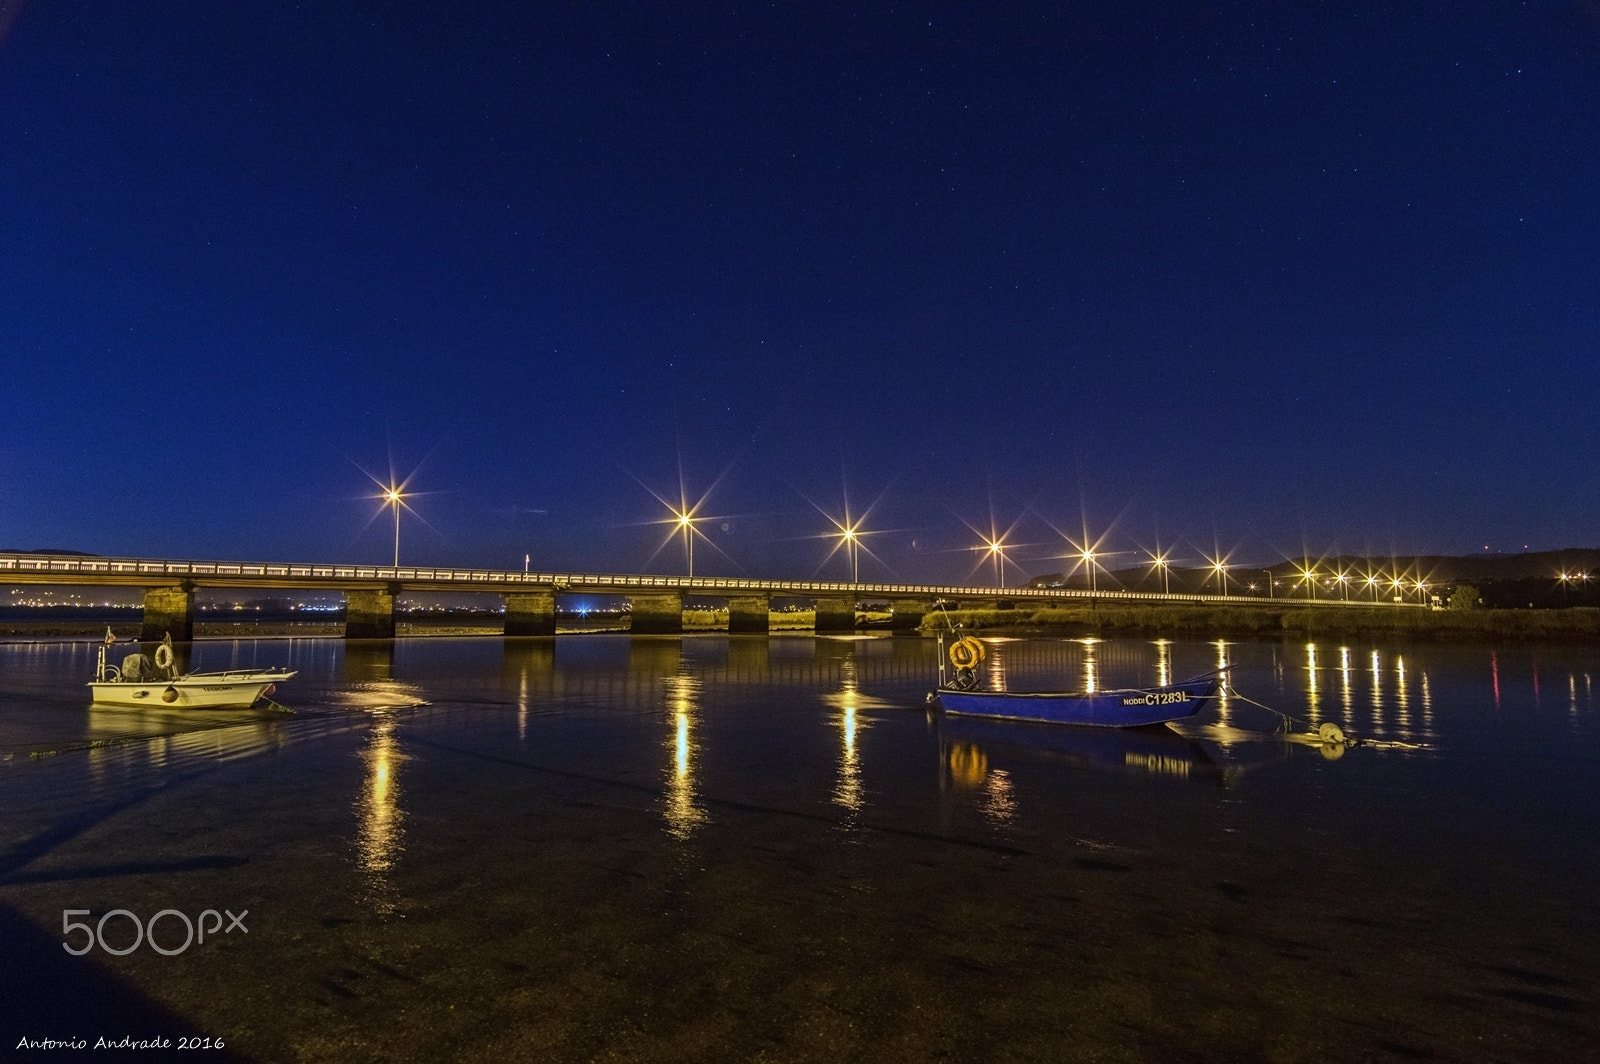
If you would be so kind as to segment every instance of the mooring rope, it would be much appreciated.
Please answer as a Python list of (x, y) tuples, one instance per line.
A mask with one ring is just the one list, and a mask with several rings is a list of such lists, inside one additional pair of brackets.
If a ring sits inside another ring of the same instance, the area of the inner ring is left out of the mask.
[(1347, 735), (1339, 725), (1331, 721), (1316, 723), (1264, 704), (1241, 694), (1230, 684), (1228, 690), (1234, 698), (1272, 713), (1281, 718), (1285, 731), (1290, 731), (1289, 722), (1301, 723), (1323, 743), (1350, 747), (1361, 746), (1377, 748), (1408, 749), (1412, 750), (1425, 748), (1424, 744), (1413, 743), (1396, 740), (1385, 740)]

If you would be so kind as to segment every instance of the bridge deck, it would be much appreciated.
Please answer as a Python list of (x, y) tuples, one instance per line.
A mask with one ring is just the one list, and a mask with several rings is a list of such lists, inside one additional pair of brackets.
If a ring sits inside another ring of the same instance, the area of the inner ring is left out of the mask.
[[(543, 591), (625, 595), (650, 590), (714, 596), (762, 594), (799, 597), (833, 596), (1027, 600), (1032, 602), (1097, 600), (1150, 603), (1173, 602), (1255, 605), (1273, 601), (1262, 596), (1080, 589), (780, 580), (715, 576), (675, 576), (504, 571), (498, 570), (257, 562), (198, 561), (0, 553), (0, 581), (22, 584), (141, 587), (246, 588), (352, 591), (396, 588), (407, 591), (508, 593)], [(1294, 598), (1295, 606), (1419, 608), (1420, 603)]]

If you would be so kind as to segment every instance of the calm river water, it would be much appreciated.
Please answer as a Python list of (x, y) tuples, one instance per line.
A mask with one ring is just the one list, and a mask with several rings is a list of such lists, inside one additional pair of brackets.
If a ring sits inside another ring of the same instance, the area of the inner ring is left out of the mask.
[(924, 706), (936, 653), (930, 639), (700, 636), (244, 641), (195, 643), (193, 669), (285, 664), (301, 672), (277, 694), (293, 713), (178, 714), (88, 707), (93, 642), (0, 644), (0, 1056), (23, 1060), (22, 1039), (99, 1040), (205, 1037), (225, 1043), (195, 1059), (278, 1061), (1374, 1061), (1594, 1061), (1600, 972), (1600, 720), (1594, 703), (1600, 648), (1025, 640), (992, 643), (990, 682), (1012, 688), (1145, 685), (1230, 664), (1236, 690), (1253, 701), (1407, 747), (1328, 749), (1283, 740), (1272, 715), (1235, 696), (1178, 735), (947, 722)]

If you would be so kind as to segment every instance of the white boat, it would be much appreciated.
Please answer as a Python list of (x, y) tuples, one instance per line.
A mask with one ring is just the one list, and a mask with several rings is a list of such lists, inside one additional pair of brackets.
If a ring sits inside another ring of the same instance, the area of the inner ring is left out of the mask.
[(292, 678), (297, 672), (280, 668), (180, 674), (176, 672), (170, 634), (156, 650), (153, 659), (137, 652), (124, 657), (120, 666), (106, 663), (107, 648), (115, 641), (108, 629), (107, 639), (99, 649), (96, 677), (89, 682), (95, 704), (176, 708), (246, 708), (274, 692), (276, 684)]

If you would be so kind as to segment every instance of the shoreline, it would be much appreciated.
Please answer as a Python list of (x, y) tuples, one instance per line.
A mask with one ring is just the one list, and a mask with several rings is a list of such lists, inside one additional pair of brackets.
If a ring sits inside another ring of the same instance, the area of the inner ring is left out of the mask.
[[(941, 610), (927, 615), (917, 633), (926, 637), (949, 625), (975, 633), (1206, 639), (1223, 638), (1383, 638), (1396, 636), (1426, 640), (1600, 643), (1600, 609), (1577, 607), (1559, 610), (1457, 610), (1317, 609), (1287, 603), (1282, 606), (1119, 606), (993, 610)], [(0, 622), (0, 641), (98, 641), (109, 627), (119, 642), (139, 641), (142, 621), (77, 621), (56, 618)], [(241, 639), (344, 638), (342, 622), (199, 622), (193, 637), (196, 642)], [(394, 638), (505, 637), (500, 624), (423, 624), (398, 622)], [(557, 635), (628, 634), (630, 627), (607, 620), (557, 626)], [(786, 625), (773, 621), (768, 634), (809, 634), (811, 625), (785, 613)], [(686, 623), (682, 634), (727, 633), (725, 619), (722, 624)], [(855, 632), (888, 634), (881, 626), (865, 626)]]

